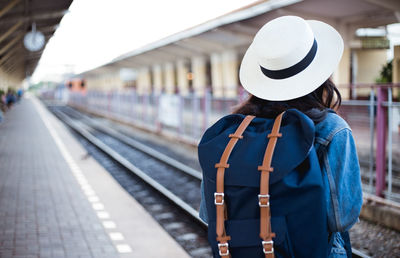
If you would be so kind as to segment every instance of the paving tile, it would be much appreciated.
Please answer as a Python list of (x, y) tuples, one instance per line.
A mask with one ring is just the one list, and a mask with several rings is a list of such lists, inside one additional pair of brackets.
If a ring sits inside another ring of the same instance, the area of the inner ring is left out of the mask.
[[(30, 99), (25, 99), (6, 114), (6, 118), (0, 126), (0, 257), (25, 257), (58, 257), (98, 257), (93, 255), (92, 250), (95, 246), (100, 250), (102, 245), (111, 243), (94, 210), (73, 175), (50, 134), (38, 114), (35, 107)], [(109, 253), (107, 258), (119, 257), (114, 247), (114, 253)]]

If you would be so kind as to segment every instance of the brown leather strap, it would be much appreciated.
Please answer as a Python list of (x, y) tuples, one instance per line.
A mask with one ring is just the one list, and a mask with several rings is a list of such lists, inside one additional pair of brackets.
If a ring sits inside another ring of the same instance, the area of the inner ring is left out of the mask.
[(272, 238), (275, 237), (275, 233), (271, 232), (270, 212), (269, 193), (269, 173), (273, 171), (271, 164), (273, 153), (277, 142), (277, 138), (283, 136), (279, 132), (281, 124), (282, 119), (284, 112), (277, 116), (273, 125), (271, 132), (268, 136), (269, 140), (265, 153), (262, 165), (257, 168), (261, 171), (260, 190), (259, 198), (260, 214), (260, 237), (262, 241), (263, 250), (266, 258), (274, 258), (273, 242)]
[(226, 217), (226, 208), (224, 200), (224, 177), (225, 169), (229, 167), (229, 165), (227, 162), (232, 151), (238, 140), (243, 138), (242, 134), (250, 123), (255, 117), (253, 116), (246, 116), (235, 132), (235, 133), (229, 135), (230, 139), (221, 157), (220, 162), (215, 165), (217, 169), (216, 184), (215, 202), (216, 208), (216, 230), (219, 252), (220, 256), (230, 256), (229, 253), (228, 241), (230, 240), (230, 237), (226, 235), (224, 224)]

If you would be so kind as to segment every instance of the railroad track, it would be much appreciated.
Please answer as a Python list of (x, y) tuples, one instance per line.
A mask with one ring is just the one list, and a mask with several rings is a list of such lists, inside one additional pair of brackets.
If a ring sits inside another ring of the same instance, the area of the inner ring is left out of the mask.
[[(200, 183), (202, 176), (201, 172), (190, 167), (125, 135), (90, 118), (71, 108), (55, 107), (50, 107), (51, 111), (60, 119), (82, 137), (81, 141), (90, 152), (100, 155), (99, 160), (106, 168), (134, 198), (138, 200), (175, 239), (193, 257), (211, 257), (211, 250), (206, 239), (206, 230), (207, 226), (199, 217), (197, 212), (200, 199)], [(357, 250), (353, 249), (353, 257), (370, 257)], [(126, 171), (126, 175), (121, 175), (121, 168)], [(168, 208), (168, 203), (173, 205), (176, 209)], [(152, 196), (162, 196), (163, 200)]]

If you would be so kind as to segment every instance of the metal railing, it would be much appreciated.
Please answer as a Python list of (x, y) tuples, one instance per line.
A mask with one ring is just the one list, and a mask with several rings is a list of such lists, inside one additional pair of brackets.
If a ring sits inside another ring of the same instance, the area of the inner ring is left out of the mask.
[[(155, 132), (173, 136), (178, 140), (196, 144), (205, 130), (223, 116), (232, 112), (234, 107), (246, 98), (244, 91), (237, 99), (215, 98), (208, 91), (202, 98), (193, 94), (186, 96), (160, 94), (139, 95), (134, 90), (114, 91), (92, 91), (82, 94), (78, 92), (69, 94), (68, 103), (71, 105), (98, 115), (114, 119)], [(393, 88), (400, 90), (399, 85), (368, 85), (356, 86), (360, 88), (369, 88), (369, 99), (367, 95), (363, 100), (344, 100), (338, 112), (351, 126), (358, 146), (360, 159), (363, 170), (364, 191), (393, 200), (400, 201), (400, 129), (394, 130), (394, 123), (400, 123), (400, 102), (393, 102)]]

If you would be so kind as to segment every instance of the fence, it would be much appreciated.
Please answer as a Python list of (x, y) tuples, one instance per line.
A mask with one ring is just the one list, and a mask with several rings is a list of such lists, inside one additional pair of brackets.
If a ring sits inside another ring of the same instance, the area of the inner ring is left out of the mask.
[[(185, 96), (160, 94), (138, 95), (134, 90), (126, 90), (121, 92), (113, 91), (88, 91), (86, 95), (79, 93), (70, 93), (68, 103), (74, 106), (92, 113), (114, 119), (155, 132), (172, 136), (178, 140), (196, 144), (204, 131), (221, 117), (232, 112), (233, 108), (246, 98), (245, 92), (237, 99), (214, 98), (208, 91), (203, 97), (192, 95)], [(400, 89), (400, 85), (389, 84), (391, 85), (373, 85), (351, 86), (362, 88), (364, 92), (369, 89), (369, 100), (351, 100), (343, 101), (338, 113), (351, 125), (357, 144), (362, 170), (362, 178), (364, 185), (364, 191), (374, 193), (379, 196), (384, 196), (389, 199), (400, 201), (400, 102), (393, 102), (393, 89)]]
[(400, 187), (400, 121), (400, 102), (393, 102), (393, 89), (399, 90), (399, 85), (388, 84), (390, 85), (368, 85), (358, 86), (362, 88), (370, 87), (369, 100), (354, 100), (344, 101), (339, 112), (351, 126), (356, 139), (359, 143), (359, 151), (364, 152), (368, 149), (368, 155), (364, 155), (364, 159), (359, 160), (365, 170), (363, 174), (364, 191), (374, 193), (379, 196), (384, 196), (388, 199), (400, 201), (399, 187)]

